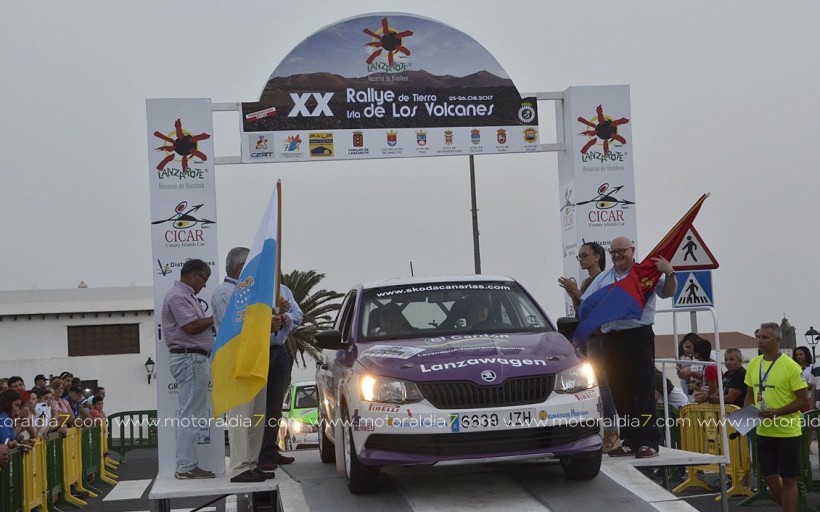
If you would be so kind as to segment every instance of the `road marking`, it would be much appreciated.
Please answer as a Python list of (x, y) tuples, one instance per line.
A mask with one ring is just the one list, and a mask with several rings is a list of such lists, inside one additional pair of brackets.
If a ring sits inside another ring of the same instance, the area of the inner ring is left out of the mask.
[(697, 511), (690, 504), (682, 500), (654, 482), (628, 463), (620, 462), (618, 463), (610, 463), (602, 465), (601, 472), (658, 510), (664, 512)]
[(226, 498), (225, 505), (225, 512), (237, 512), (238, 508), (237, 507), (237, 495), (231, 495)]
[(145, 480), (132, 480), (120, 481), (103, 499), (103, 501), (112, 501), (137, 499), (141, 498), (148, 486), (152, 481), (150, 478)]

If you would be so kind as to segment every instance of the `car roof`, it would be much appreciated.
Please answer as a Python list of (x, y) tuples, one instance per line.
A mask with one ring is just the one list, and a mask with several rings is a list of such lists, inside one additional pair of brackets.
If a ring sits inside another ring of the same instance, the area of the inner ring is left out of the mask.
[(409, 285), (415, 285), (431, 283), (452, 282), (469, 282), (484, 281), (491, 282), (502, 281), (515, 282), (515, 280), (509, 277), (496, 275), (476, 274), (472, 275), (454, 275), (432, 276), (404, 277), (387, 279), (367, 282), (356, 287), (367, 290), (369, 289), (385, 287)]

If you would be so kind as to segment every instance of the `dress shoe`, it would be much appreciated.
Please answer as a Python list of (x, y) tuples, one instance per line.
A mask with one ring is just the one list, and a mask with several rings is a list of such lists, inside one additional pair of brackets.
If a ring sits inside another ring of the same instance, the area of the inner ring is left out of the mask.
[(181, 473), (179, 472), (175, 473), (175, 479), (204, 479), (215, 478), (215, 474), (210, 471), (204, 470), (198, 467), (194, 467), (193, 469), (188, 472)]
[(296, 458), (283, 455), (280, 453), (276, 453), (272, 458), (272, 462), (279, 465), (284, 465), (294, 463)]
[(265, 481), (265, 477), (258, 474), (252, 470), (248, 470), (235, 476), (230, 479), (231, 483), (257, 483)]
[(271, 472), (277, 469), (278, 467), (277, 463), (271, 462), (259, 462), (257, 465), (257, 469), (259, 469), (264, 472)]
[(276, 477), (274, 476), (276, 476), (274, 472), (266, 472), (257, 468), (253, 470), (252, 470), (255, 474), (261, 476), (265, 479), (271, 479)]

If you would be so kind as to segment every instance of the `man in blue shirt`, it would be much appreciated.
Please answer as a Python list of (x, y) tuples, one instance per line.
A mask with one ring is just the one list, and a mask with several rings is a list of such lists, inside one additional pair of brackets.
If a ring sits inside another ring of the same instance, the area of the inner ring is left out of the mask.
[[(653, 258), (657, 269), (662, 275), (653, 292), (647, 298), (641, 319), (632, 320), (618, 320), (604, 324), (601, 328), (605, 353), (605, 368), (620, 421), (621, 447), (608, 452), (611, 457), (633, 456), (639, 459), (658, 456), (659, 434), (655, 419), (656, 404), (654, 394), (654, 333), (652, 329), (655, 310), (655, 296), (664, 298), (673, 296), (677, 286), (674, 271), (670, 262), (663, 257)], [(611, 241), (609, 252), (613, 263), (612, 268), (599, 274), (589, 286), (582, 297), (582, 301), (597, 291), (625, 278), (635, 262), (635, 248), (628, 237), (617, 237)]]

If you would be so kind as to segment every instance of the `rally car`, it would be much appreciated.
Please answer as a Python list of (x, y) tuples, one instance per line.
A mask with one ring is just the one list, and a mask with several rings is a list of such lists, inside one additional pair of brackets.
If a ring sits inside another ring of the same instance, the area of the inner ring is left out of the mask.
[(567, 479), (591, 479), (600, 470), (602, 434), (600, 395), (592, 368), (577, 357), (574, 349), (523, 287), (508, 277), (475, 275), (378, 281), (359, 285), (347, 293), (332, 330), (320, 333), (315, 337), (324, 354), (316, 373), (319, 404), (319, 446), (321, 461), (343, 467), (352, 493), (370, 492), (376, 488), (380, 466), (446, 464), (550, 457), (559, 459)]
[(316, 447), (318, 443), (318, 427), (317, 410), (318, 402), (315, 381), (292, 383), (286, 391), (282, 409), (283, 413), (283, 421), (280, 422), (278, 440), (279, 447), (284, 450), (289, 450), (307, 447)]

